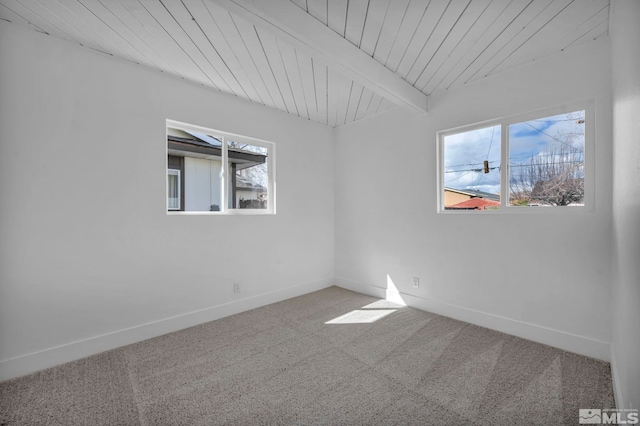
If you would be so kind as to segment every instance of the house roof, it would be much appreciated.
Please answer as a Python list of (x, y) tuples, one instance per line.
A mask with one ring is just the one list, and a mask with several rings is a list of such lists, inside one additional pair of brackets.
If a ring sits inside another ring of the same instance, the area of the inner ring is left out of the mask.
[(471, 199), (461, 202), (451, 206), (448, 206), (447, 209), (483, 209), (486, 207), (494, 207), (502, 205), (499, 201), (483, 198), (471, 198)]
[(474, 198), (479, 197), (477, 198), (482, 198), (499, 201), (500, 195), (477, 190), (469, 188), (463, 189), (464, 190), (459, 189), (449, 188), (448, 187), (444, 190), (469, 196)]
[[(169, 153), (173, 155), (178, 155), (209, 158), (222, 156), (221, 147), (221, 142), (216, 138), (206, 135), (189, 132), (194, 137), (190, 138), (180, 137), (171, 134), (167, 136), (168, 148)], [(266, 163), (267, 155), (246, 150), (239, 148), (229, 148), (227, 152), (229, 161), (237, 164), (238, 169), (248, 168), (258, 164)]]
[(248, 178), (243, 176), (237, 175), (236, 178), (236, 187), (237, 189), (257, 191), (266, 191), (267, 189), (266, 187), (255, 182)]

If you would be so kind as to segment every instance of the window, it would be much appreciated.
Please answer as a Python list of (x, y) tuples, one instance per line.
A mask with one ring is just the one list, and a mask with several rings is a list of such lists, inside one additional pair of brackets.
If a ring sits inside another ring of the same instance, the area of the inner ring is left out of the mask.
[(215, 214), (275, 214), (274, 156), (275, 147), (273, 143), (252, 138), (167, 120), (167, 207), (169, 211), (200, 212), (211, 212)]
[(593, 190), (590, 185), (593, 168), (593, 114), (590, 104), (560, 108), (439, 132), (439, 211), (507, 212), (522, 211), (574, 211), (589, 208), (592, 202)]
[(180, 170), (168, 169), (167, 172), (167, 186), (168, 190), (167, 199), (167, 206), (168, 210), (181, 210), (180, 195)]

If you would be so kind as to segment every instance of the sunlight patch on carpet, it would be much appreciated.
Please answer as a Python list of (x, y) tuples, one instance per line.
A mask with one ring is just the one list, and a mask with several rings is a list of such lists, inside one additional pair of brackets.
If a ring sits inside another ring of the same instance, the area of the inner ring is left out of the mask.
[(403, 305), (386, 300), (382, 299), (383, 300), (376, 301), (361, 308), (364, 309), (394, 309), (392, 310), (399, 309), (405, 307), (405, 305)]
[(369, 309), (367, 310), (355, 310), (326, 322), (325, 324), (348, 324), (371, 323), (378, 321), (378, 320), (387, 316), (396, 311), (396, 309)]

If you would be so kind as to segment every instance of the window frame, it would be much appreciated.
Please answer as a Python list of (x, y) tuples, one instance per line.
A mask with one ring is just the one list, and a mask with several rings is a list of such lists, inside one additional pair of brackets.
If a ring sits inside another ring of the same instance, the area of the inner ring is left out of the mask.
[[(167, 215), (210, 215), (214, 216), (223, 215), (276, 215), (276, 172), (275, 168), (276, 162), (275, 158), (276, 154), (276, 143), (264, 140), (219, 130), (167, 119), (165, 127), (165, 158), (169, 156), (167, 143), (168, 133), (168, 129), (172, 128), (207, 134), (214, 134), (222, 137), (221, 152), (221, 174), (220, 211), (201, 211), (167, 210)], [(228, 201), (230, 196), (228, 183), (229, 173), (226, 166), (228, 163), (228, 140), (236, 142), (240, 142), (265, 148), (269, 151), (266, 160), (268, 177), (267, 190), (268, 198), (267, 207), (263, 209), (246, 208), (244, 209), (228, 207)], [(168, 188), (164, 193), (168, 195)], [(169, 169), (167, 160), (166, 168)]]
[[(172, 169), (167, 167), (167, 211), (181, 211), (182, 207), (182, 202), (181, 198), (182, 194), (181, 187), (182, 180), (181, 179), (181, 170), (177, 169)], [(177, 194), (178, 208), (171, 208), (169, 205), (169, 193), (168, 195), (169, 187), (169, 175), (177, 176)]]
[[(439, 131), (436, 134), (437, 188), (437, 213), (457, 215), (531, 214), (577, 214), (595, 211), (595, 109), (593, 100), (588, 100), (563, 104), (527, 112), (484, 121)], [(509, 126), (527, 121), (568, 113), (581, 110), (585, 111), (584, 183), (584, 201), (582, 206), (509, 206), (510, 190), (509, 185), (510, 173), (509, 150)], [(448, 136), (494, 126), (500, 126), (500, 207), (494, 210), (484, 210), (480, 212), (473, 210), (446, 210), (444, 204), (444, 139)]]

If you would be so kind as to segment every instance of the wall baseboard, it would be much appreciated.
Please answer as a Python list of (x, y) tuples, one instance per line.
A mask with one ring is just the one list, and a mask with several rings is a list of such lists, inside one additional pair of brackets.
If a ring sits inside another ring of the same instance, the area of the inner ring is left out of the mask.
[(611, 346), (610, 363), (611, 369), (614, 398), (616, 405), (617, 409), (623, 409), (636, 408), (631, 406), (630, 403), (628, 407), (625, 403), (622, 390), (620, 384), (618, 369), (618, 366), (615, 348), (614, 344), (612, 342)]
[(350, 290), (384, 299), (388, 298), (415, 308), (456, 319), (601, 360), (611, 362), (615, 397), (617, 405), (623, 403), (616, 375), (615, 359), (612, 355), (613, 349), (608, 343), (569, 333), (438, 301), (397, 292), (389, 293), (387, 289), (357, 282), (349, 279), (337, 277), (324, 279), (286, 288), (199, 310), (57, 346), (17, 357), (0, 361), (0, 382), (92, 355), (124, 346), (214, 320), (329, 287), (334, 284)]
[(253, 296), (187, 313), (92, 337), (68, 343), (12, 358), (0, 361), (0, 382), (96, 354), (197, 325), (263, 306), (323, 289), (335, 285), (332, 277)]
[(395, 291), (391, 293), (384, 288), (357, 282), (346, 278), (336, 277), (335, 284), (343, 288), (381, 298), (389, 298), (396, 302), (401, 301), (408, 306), (440, 315), (463, 321), (554, 347), (571, 352), (601, 360), (611, 363), (611, 349), (609, 343), (586, 337), (542, 326), (463, 307), (443, 302), (433, 299), (423, 298)]

